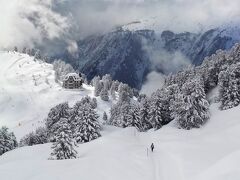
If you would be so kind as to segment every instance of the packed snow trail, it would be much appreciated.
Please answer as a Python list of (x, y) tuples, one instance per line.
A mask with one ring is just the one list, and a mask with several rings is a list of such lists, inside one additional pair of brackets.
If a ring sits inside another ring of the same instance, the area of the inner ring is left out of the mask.
[[(165, 180), (176, 180), (176, 179), (180, 180), (184, 180), (183, 176), (181, 172), (180, 166), (178, 166), (178, 162), (177, 162), (175, 157), (169, 153), (168, 154), (166, 149), (165, 151), (163, 147), (165, 143), (161, 144), (161, 142), (155, 137), (154, 136), (154, 132), (149, 132), (147, 133), (138, 133), (138, 140), (146, 149), (147, 155), (152, 164), (153, 173), (154, 177), (153, 179), (156, 180), (160, 180), (158, 179)], [(153, 143), (155, 148), (154, 148), (153, 152), (152, 152), (150, 147), (151, 143)], [(174, 173), (169, 173), (170, 170), (174, 170)]]
[[(195, 129), (188, 131), (176, 128), (173, 123), (171, 123), (157, 131), (152, 131), (141, 133), (134, 133), (133, 128), (124, 128), (104, 127), (102, 133), (102, 137), (88, 143), (80, 144), (77, 149), (80, 158), (72, 160), (55, 161), (47, 160), (51, 152), (51, 144), (38, 145), (30, 147), (24, 147), (6, 153), (0, 156), (0, 177), (5, 180), (52, 180), (56, 179), (61, 180), (77, 180), (81, 179), (88, 180), (134, 180), (195, 180), (233, 180), (240, 179), (240, 143), (239, 139), (240, 133), (240, 106), (226, 111), (219, 111), (217, 104), (211, 106), (211, 118), (207, 124), (200, 129)], [(147, 155), (146, 149), (149, 148), (153, 141), (155, 147), (154, 152)]]

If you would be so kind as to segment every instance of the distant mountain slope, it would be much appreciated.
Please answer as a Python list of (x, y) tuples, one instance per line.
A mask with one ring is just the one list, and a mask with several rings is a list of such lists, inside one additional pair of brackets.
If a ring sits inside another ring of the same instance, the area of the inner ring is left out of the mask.
[(230, 26), (228, 27), (224, 26), (226, 27), (215, 28), (217, 29), (212, 29), (200, 34), (195, 34), (187, 32), (185, 33), (174, 34), (173, 32), (169, 31), (164, 31), (161, 36), (163, 41), (164, 41), (164, 48), (168, 51), (170, 52), (179, 51), (181, 52), (189, 58), (194, 65), (200, 65), (204, 59), (205, 57), (210, 56), (215, 53), (218, 49), (226, 50), (230, 49), (235, 43), (240, 42), (240, 28), (236, 26)]
[[(165, 51), (171, 54), (179, 52), (188, 58), (193, 65), (200, 65), (206, 56), (209, 56), (216, 52), (216, 50), (221, 49), (225, 50), (231, 48), (235, 43), (240, 41), (240, 28), (237, 26), (225, 26), (218, 28), (209, 30), (205, 32), (196, 34), (196, 33), (187, 32), (181, 33), (175, 33), (171, 31), (164, 31), (160, 33), (153, 30), (140, 29), (141, 27), (146, 29), (149, 22), (150, 29), (154, 23), (151, 21), (144, 21), (142, 26), (141, 22), (136, 21), (125, 26), (119, 27), (118, 30), (102, 35), (97, 35), (88, 37), (78, 42), (78, 51), (74, 56), (66, 52), (59, 56), (87, 75), (88, 79), (92, 79), (96, 75), (112, 74), (113, 79), (119, 80), (130, 85), (131, 86), (140, 89), (148, 72), (152, 70), (157, 63), (162, 64), (162, 63), (157, 61), (158, 57), (155, 56), (153, 61), (150, 53), (146, 51), (149, 49), (153, 49), (158, 52)], [(165, 73), (164, 68), (158, 66), (158, 70)], [(169, 60), (168, 64), (174, 63)], [(163, 57), (159, 57), (159, 60), (163, 59)], [(159, 53), (160, 56), (164, 53)]]
[[(8, 126), (12, 130), (13, 130), (17, 137), (20, 138), (27, 133), (44, 124), (44, 119), (46, 118), (50, 108), (58, 104), (66, 101), (70, 102), (70, 105), (79, 100), (86, 95), (93, 96), (93, 87), (84, 84), (82, 90), (64, 90), (59, 84), (55, 82), (55, 73), (51, 64), (48, 64), (41, 61), (35, 61), (34, 58), (27, 55), (13, 52), (0, 52), (0, 69), (1, 67), (0, 76), (0, 127), (4, 125)], [(111, 106), (110, 102), (102, 102), (99, 98), (98, 103), (102, 104), (98, 106), (98, 112), (102, 113)]]
[(142, 41), (145, 40), (152, 44), (154, 38), (154, 31), (145, 30), (132, 32), (133, 31), (125, 31), (119, 30), (104, 35), (98, 36), (91, 36), (83, 40), (78, 42), (78, 46), (79, 50), (77, 57), (74, 57), (66, 53), (63, 59), (67, 59), (74, 67), (78, 69), (82, 72), (87, 75), (88, 79), (92, 79), (94, 76), (99, 75), (110, 74), (115, 79), (128, 84), (136, 88), (140, 88), (145, 76), (150, 69), (150, 63), (149, 58), (146, 53), (142, 46)]

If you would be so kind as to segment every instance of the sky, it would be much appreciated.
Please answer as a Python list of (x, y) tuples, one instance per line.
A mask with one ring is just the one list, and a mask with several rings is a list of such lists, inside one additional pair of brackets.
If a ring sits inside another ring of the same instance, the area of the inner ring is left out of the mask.
[(82, 38), (95, 33), (102, 33), (107, 32), (117, 26), (128, 23), (133, 21), (146, 19), (154, 17), (157, 25), (155, 26), (159, 31), (169, 29), (176, 32), (189, 31), (195, 32), (200, 30), (214, 27), (233, 22), (238, 22), (240, 15), (240, 0), (161, 0), (0, 0), (0, 10), (1, 14), (0, 19), (1, 26), (0, 31), (0, 49), (12, 48), (14, 46), (25, 47), (23, 46), (31, 47), (37, 44), (41, 44), (53, 42), (64, 42), (72, 50), (75, 46), (75, 40)]

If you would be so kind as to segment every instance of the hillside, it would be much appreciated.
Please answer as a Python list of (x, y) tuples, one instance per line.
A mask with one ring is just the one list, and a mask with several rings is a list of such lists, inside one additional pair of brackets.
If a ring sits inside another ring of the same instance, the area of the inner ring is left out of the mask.
[[(168, 180), (215, 180), (236, 179), (240, 178), (240, 171), (239, 166), (240, 154), (239, 150), (240, 146), (239, 138), (240, 132), (240, 106), (221, 111), (219, 109), (220, 103), (214, 103), (218, 92), (218, 86), (208, 93), (208, 98), (212, 103), (210, 107), (211, 118), (201, 128), (188, 130), (180, 129), (175, 120), (155, 131), (151, 129), (146, 132), (139, 132), (134, 128), (119, 128), (111, 126), (103, 126), (101, 132), (102, 136), (97, 139), (87, 143), (79, 144), (77, 148), (78, 154), (78, 158), (69, 160), (49, 160), (50, 154), (52, 152), (51, 143), (30, 146), (20, 147), (14, 150), (7, 152), (0, 156), (0, 177), (6, 180), (41, 180), (66, 179), (73, 180), (77, 179), (92, 180), (96, 179), (105, 180), (120, 180), (124, 179), (153, 180), (159, 179)], [(0, 103), (1, 105), (0, 117), (1, 117), (0, 125), (7, 125), (16, 135), (18, 139), (24, 135), (38, 127), (43, 125), (45, 119), (50, 108), (59, 103), (67, 101), (72, 105), (86, 95), (93, 97), (93, 87), (84, 84), (82, 90), (64, 90), (59, 84), (55, 82), (55, 77), (52, 65), (36, 60), (32, 57), (23, 54), (10, 52), (1, 52), (0, 57), (2, 70), (0, 75), (1, 91)], [(113, 102), (103, 102), (98, 97), (98, 112), (100, 116), (104, 111), (108, 111)], [(233, 57), (238, 51), (238, 45), (229, 54)], [(154, 152), (150, 151), (150, 144), (154, 142), (155, 148)], [(238, 61), (237, 55), (235, 61)], [(208, 62), (214, 63), (214, 60)]]
[[(208, 123), (202, 128), (189, 131), (178, 129), (172, 123), (157, 131), (152, 131), (145, 133), (139, 133), (133, 128), (120, 129), (109, 127), (104, 127), (103, 137), (88, 143), (80, 144), (78, 148), (79, 158), (72, 160), (57, 161), (47, 160), (51, 151), (51, 144), (37, 145), (30, 147), (23, 147), (6, 153), (0, 157), (0, 177), (6, 180), (24, 180), (28, 179), (35, 180), (51, 180), (55, 179), (62, 180), (67, 179), (72, 180), (79, 179), (92, 180), (96, 179), (103, 180), (123, 180), (121, 179), (155, 180), (159, 179), (166, 180), (217, 180), (236, 179), (240, 178), (240, 150), (239, 134), (240, 126), (240, 106), (226, 111), (219, 111), (217, 107), (218, 103), (211, 106), (211, 112), (212, 116)], [(155, 151), (147, 153), (147, 149), (153, 141), (155, 145)]]
[[(0, 65), (1, 69), (0, 74), (0, 126), (6, 125), (15, 133), (18, 139), (29, 132), (44, 124), (44, 119), (46, 118), (50, 108), (60, 103), (67, 101), (72, 105), (86, 95), (93, 96), (93, 87), (84, 84), (82, 90), (66, 90), (61, 87), (61, 85), (55, 82), (55, 77), (52, 65), (39, 61), (35, 61), (34, 58), (24, 54), (13, 52), (0, 52)], [(102, 113), (106, 109), (110, 108), (110, 104), (97, 100), (102, 103), (98, 108), (98, 112)]]

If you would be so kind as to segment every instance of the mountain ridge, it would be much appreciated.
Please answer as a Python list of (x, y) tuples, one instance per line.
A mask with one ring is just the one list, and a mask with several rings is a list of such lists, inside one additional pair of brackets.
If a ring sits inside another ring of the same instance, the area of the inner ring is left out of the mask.
[[(169, 54), (180, 53), (193, 65), (200, 65), (203, 61), (205, 57), (210, 56), (220, 49), (224, 50), (228, 50), (236, 43), (240, 41), (240, 28), (237, 26), (224, 26), (199, 33), (193, 33), (189, 32), (177, 33), (167, 30), (160, 33), (153, 30), (145, 29), (130, 30), (126, 28), (118, 28), (117, 30), (101, 35), (93, 35), (77, 42), (78, 46), (78, 51), (73, 55), (66, 51), (57, 57), (68, 62), (76, 69), (86, 74), (87, 77), (90, 81), (94, 76), (99, 75), (109, 74), (116, 80), (126, 83), (135, 88), (140, 89), (148, 73), (154, 70), (160, 71), (161, 73), (165, 73), (164, 67), (162, 68), (155, 69), (159, 63), (161, 67), (161, 57), (155, 57), (154, 62), (145, 47), (148, 47), (161, 55), (162, 51)], [(182, 69), (177, 66), (175, 72)], [(173, 61), (169, 59), (170, 66)], [(134, 24), (140, 24), (139, 23), (132, 23)]]

